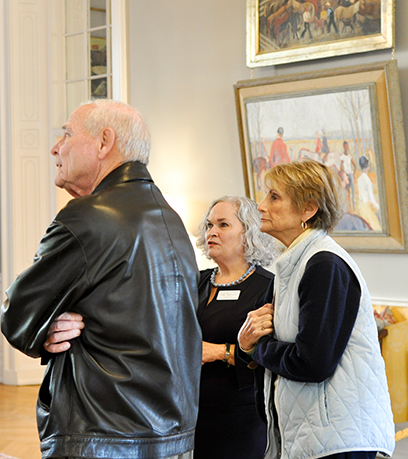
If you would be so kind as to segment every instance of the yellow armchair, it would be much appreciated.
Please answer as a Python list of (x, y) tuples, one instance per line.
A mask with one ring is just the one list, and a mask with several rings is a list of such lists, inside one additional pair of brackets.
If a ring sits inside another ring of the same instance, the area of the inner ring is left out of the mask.
[[(388, 334), (382, 339), (382, 354), (384, 359), (391, 401), (392, 409), (394, 416), (394, 421), (396, 424), (408, 421), (408, 308), (391, 306), (390, 309), (397, 323), (386, 326)], [(377, 306), (373, 306), (377, 311), (381, 311), (385, 306)]]

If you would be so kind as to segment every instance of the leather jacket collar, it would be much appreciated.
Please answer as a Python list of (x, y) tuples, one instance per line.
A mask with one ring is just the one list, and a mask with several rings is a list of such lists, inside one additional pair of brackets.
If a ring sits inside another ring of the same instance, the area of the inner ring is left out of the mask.
[(146, 181), (153, 182), (153, 181), (145, 165), (138, 161), (132, 162), (126, 162), (121, 165), (105, 177), (95, 189), (92, 194), (95, 194), (110, 187), (120, 183), (132, 181)]

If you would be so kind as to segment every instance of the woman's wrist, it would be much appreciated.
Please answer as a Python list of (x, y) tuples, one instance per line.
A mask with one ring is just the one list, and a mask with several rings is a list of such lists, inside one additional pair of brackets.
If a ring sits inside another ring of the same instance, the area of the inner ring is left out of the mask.
[(240, 345), (242, 344), (238, 343), (239, 344), (239, 348), (245, 353), (249, 355), (252, 355), (256, 347), (256, 342), (254, 345), (251, 349), (245, 349)]
[(231, 344), (229, 343), (225, 343), (225, 350), (223, 360), (227, 364), (231, 356)]

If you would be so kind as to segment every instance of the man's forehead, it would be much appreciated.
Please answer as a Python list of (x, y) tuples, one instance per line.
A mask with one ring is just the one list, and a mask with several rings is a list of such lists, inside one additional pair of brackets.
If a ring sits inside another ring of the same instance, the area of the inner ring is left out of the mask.
[(87, 113), (91, 108), (89, 105), (85, 105), (79, 107), (75, 110), (72, 113), (65, 124), (64, 123), (63, 129), (71, 128), (74, 126), (82, 125), (84, 120)]

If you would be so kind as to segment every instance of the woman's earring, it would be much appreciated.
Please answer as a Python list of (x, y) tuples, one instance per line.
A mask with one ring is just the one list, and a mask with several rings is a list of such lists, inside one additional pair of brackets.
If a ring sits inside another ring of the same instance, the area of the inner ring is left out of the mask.
[(301, 221), (301, 226), (303, 231), (305, 231), (308, 227), (307, 222)]

